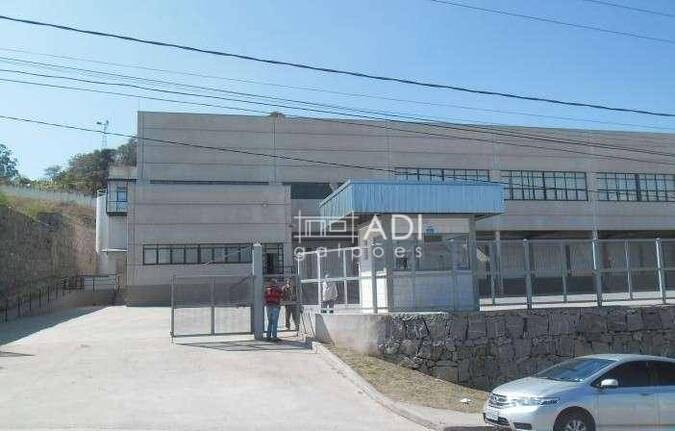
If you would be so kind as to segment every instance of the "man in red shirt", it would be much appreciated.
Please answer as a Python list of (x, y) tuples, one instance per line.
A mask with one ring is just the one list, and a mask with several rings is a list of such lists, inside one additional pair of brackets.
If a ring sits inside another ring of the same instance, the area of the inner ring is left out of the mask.
[(266, 337), (267, 341), (281, 341), (277, 336), (278, 320), (280, 311), (280, 307), (283, 291), (277, 283), (277, 280), (273, 279), (267, 285), (265, 291), (265, 302), (267, 314), (267, 320), (268, 320)]

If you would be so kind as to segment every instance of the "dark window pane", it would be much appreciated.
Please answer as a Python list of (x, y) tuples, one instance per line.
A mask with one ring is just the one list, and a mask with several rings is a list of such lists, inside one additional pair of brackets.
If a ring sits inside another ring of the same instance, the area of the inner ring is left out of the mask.
[(651, 363), (655, 369), (658, 380), (658, 385), (663, 386), (675, 386), (675, 363), (665, 362), (655, 362), (657, 361)]
[(598, 380), (600, 381), (607, 379), (615, 379), (619, 382), (619, 387), (643, 387), (651, 385), (650, 370), (646, 361), (636, 361), (620, 365), (611, 370)]
[(291, 191), (291, 199), (324, 199), (333, 191), (328, 183), (295, 182), (290, 183)]

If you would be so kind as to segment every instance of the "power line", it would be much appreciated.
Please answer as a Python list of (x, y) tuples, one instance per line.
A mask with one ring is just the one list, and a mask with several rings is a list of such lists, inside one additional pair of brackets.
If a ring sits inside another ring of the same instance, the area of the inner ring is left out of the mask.
[[(535, 145), (464, 136), (451, 135), (407, 129), (397, 128), (387, 125), (381, 125), (365, 122), (354, 122), (345, 120), (296, 116), (294, 118), (306, 120), (344, 124), (370, 128), (374, 128), (435, 137), (446, 140), (455, 139), (473, 142), (479, 142), (491, 145), (499, 144), (509, 146), (575, 154), (588, 157), (615, 160), (624, 160), (642, 163), (656, 164), (670, 166), (675, 166), (675, 164), (658, 160), (648, 160), (622, 156), (596, 154), (564, 148), (552, 148)], [(19, 83), (55, 88), (132, 97), (137, 97), (154, 100), (185, 104), (214, 107), (238, 111), (259, 113), (268, 115), (272, 112), (212, 104), (175, 100), (106, 91), (75, 87), (0, 78), (0, 81)], [(309, 110), (306, 108), (302, 108), (258, 102), (248, 102), (264, 105), (279, 107), (285, 107), (290, 109)], [(357, 117), (382, 121), (387, 119), (354, 114), (346, 114)], [(320, 112), (336, 115), (345, 115), (345, 113), (324, 110)]]
[[(160, 68), (91, 59), (80, 57), (59, 55), (25, 50), (0, 47), (0, 51), (3, 51), (55, 58), (65, 60), (70, 60), (126, 68), (186, 76), (219, 80), (264, 86), (298, 90), (352, 97), (416, 104), (430, 106), (453, 108), (475, 111), (516, 115), (537, 118), (545, 118), (569, 121), (593, 123), (598, 124), (623, 126), (657, 130), (675, 130), (675, 127), (654, 126), (632, 123), (598, 120), (585, 118), (540, 114), (528, 112), (498, 109), (479, 108), (471, 106), (418, 100), (374, 95), (355, 92), (347, 92), (314, 87), (297, 86), (285, 84), (237, 78)], [(5, 59), (36, 64), (50, 64), (10, 57), (1, 57)], [(64, 68), (68, 66), (51, 64), (51, 66)]]
[(675, 40), (622, 31), (607, 29), (609, 28), (598, 27), (582, 24), (574, 23), (548, 18), (512, 12), (496, 9), (474, 6), (447, 0), (428, 0), (428, 1), (449, 6), (462, 8), (513, 17), (542, 22), (546, 23), (583, 29), (639, 39), (659, 42), (671, 44), (675, 44)]
[[(385, 173), (396, 175), (400, 173), (396, 169), (382, 168), (371, 166), (334, 162), (290, 156), (286, 156), (275, 154), (262, 153), (234, 148), (224, 147), (217, 147), (209, 145), (162, 139), (143, 137), (142, 140), (147, 141), (187, 147), (257, 156), (262, 157), (317, 164), (329, 166), (360, 169)], [(69, 130), (102, 134), (101, 130), (52, 122), (5, 115), (0, 115), (0, 119), (60, 128)], [(453, 181), (463, 182), (486, 183), (494, 184), (496, 181), (487, 181), (478, 179), (472, 180), (464, 180), (457, 178)], [(107, 132), (108, 135), (126, 138), (137, 138), (137, 136), (115, 132)], [(532, 186), (527, 189), (546, 189), (542, 186)], [(594, 189), (585, 189), (589, 193), (599, 193), (599, 191)], [(436, 178), (441, 176), (434, 174), (430, 174), (430, 178)]]
[(639, 12), (644, 13), (660, 16), (675, 18), (675, 14), (668, 13), (660, 11), (629, 6), (601, 0), (579, 0), (582, 1), (617, 8)]
[[(329, 105), (310, 102), (256, 95), (255, 94), (234, 92), (211, 87), (194, 86), (187, 84), (155, 80), (124, 75), (113, 74), (106, 72), (98, 72), (102, 74), (148, 81), (164, 84), (169, 84), (229, 93), (251, 97), (257, 97), (279, 101), (317, 106), (323, 108), (353, 111), (346, 114), (361, 118), (399, 122), (405, 124), (413, 124), (421, 126), (511, 137), (559, 143), (587, 147), (593, 147), (671, 157), (675, 157), (673, 153), (607, 144), (598, 143), (588, 140), (583, 141), (557, 138), (549, 136), (520, 133), (493, 127), (465, 126), (433, 123), (434, 120), (402, 114), (396, 114), (335, 105)], [(71, 77), (43, 74), (7, 69), (0, 69), (0, 72), (8, 72), (46, 78), (62, 79), (99, 85), (119, 86), (184, 96), (209, 98), (244, 103), (301, 110), (324, 114), (345, 115), (345, 112), (337, 112), (333, 110), (317, 109), (238, 99), (179, 91), (174, 91), (125, 83), (97, 81)], [(376, 117), (370, 114), (387, 115), (414, 121), (402, 121), (390, 118)], [(353, 114), (353, 112), (368, 114), (368, 115)], [(550, 150), (561, 150), (546, 148)], [(91, 72), (92, 70), (82, 69)], [(29, 83), (23, 81), (19, 83)]]
[[(497, 91), (476, 89), (454, 85), (430, 82), (404, 78), (392, 77), (342, 69), (332, 68), (287, 61), (252, 56), (228, 52), (195, 47), (173, 43), (140, 38), (131, 36), (85, 29), (57, 24), (0, 15), (0, 19), (15, 22), (98, 36), (157, 46), (179, 49), (194, 52), (282, 66), (286, 66), (315, 71), (404, 84), (439, 89), (446, 89), (476, 94), (505, 97), (514, 99), (549, 103), (569, 106), (580, 107), (664, 117), (675, 117), (675, 113), (653, 111), (634, 108), (614, 107), (605, 105), (573, 101), (567, 101), (556, 99)], [(675, 44), (675, 40), (670, 42)]]

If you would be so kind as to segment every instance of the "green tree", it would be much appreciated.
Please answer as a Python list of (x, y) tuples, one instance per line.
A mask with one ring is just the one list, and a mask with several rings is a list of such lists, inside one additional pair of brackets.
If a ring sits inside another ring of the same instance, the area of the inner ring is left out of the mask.
[(0, 183), (9, 183), (13, 181), (19, 174), (17, 167), (17, 162), (16, 158), (12, 157), (12, 151), (3, 144), (0, 144)]
[(117, 148), (115, 156), (115, 164), (127, 166), (136, 166), (137, 142), (136, 136), (128, 139), (127, 143), (122, 145)]
[(57, 182), (65, 173), (60, 165), (55, 165), (47, 167), (44, 171), (44, 177), (49, 181), (53, 182)]

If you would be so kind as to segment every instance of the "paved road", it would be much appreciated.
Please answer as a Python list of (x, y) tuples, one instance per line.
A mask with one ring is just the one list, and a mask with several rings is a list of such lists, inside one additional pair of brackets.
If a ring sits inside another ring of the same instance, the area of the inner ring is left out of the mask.
[(181, 340), (179, 344), (171, 344), (168, 334), (169, 312), (164, 308), (131, 308), (119, 307), (77, 309), (0, 325), (0, 429), (67, 429), (71, 431), (89, 429), (144, 430), (276, 430), (423, 430), (420, 427), (388, 411), (363, 394), (303, 344), (289, 339), (278, 345), (256, 342), (247, 338), (215, 340)]

